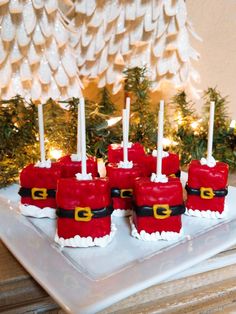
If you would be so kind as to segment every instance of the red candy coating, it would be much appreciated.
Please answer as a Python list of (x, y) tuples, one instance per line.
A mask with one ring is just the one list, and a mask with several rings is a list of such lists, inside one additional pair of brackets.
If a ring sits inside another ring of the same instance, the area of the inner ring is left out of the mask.
[[(133, 143), (131, 147), (129, 148), (128, 149), (128, 160), (138, 164), (142, 163), (142, 157), (145, 156), (145, 152), (143, 146), (139, 143)], [(122, 144), (112, 144), (108, 146), (108, 162), (113, 163), (118, 163), (123, 160), (123, 147), (120, 145)]]
[[(183, 199), (182, 186), (180, 182), (177, 178), (169, 178), (168, 183), (159, 183), (151, 182), (149, 178), (140, 178), (135, 180), (134, 195), (135, 202), (137, 206), (152, 206), (156, 204), (167, 204), (170, 206), (180, 205), (183, 204)], [(164, 219), (157, 219), (151, 216), (147, 217), (141, 217), (136, 215), (134, 210), (133, 216), (133, 220), (137, 230), (139, 233), (143, 230), (148, 233), (167, 231), (172, 232), (180, 232), (182, 224), (181, 221), (181, 216), (174, 216), (168, 217)]]
[[(140, 168), (138, 166), (134, 166), (130, 169), (118, 168), (118, 165), (114, 163), (110, 163), (106, 166), (107, 174), (107, 175), (109, 179), (110, 188), (127, 189), (133, 189), (134, 187), (134, 180), (137, 178), (142, 176), (142, 172)], [(132, 198), (126, 198), (114, 197), (112, 198), (113, 202), (113, 208), (116, 209), (131, 209), (132, 207)]]
[[(228, 165), (222, 162), (217, 162), (215, 167), (209, 167), (206, 165), (201, 165), (200, 160), (193, 160), (190, 164), (188, 172), (188, 186), (192, 188), (199, 189), (202, 187), (209, 188), (209, 187), (214, 190), (218, 190), (226, 188), (227, 184), (228, 176)], [(187, 209), (200, 210), (206, 210), (217, 211), (222, 214), (224, 207), (225, 197), (214, 197), (211, 199), (204, 199), (197, 195), (192, 195), (188, 194), (186, 205)]]
[[(33, 163), (23, 168), (20, 174), (20, 186), (24, 188), (37, 188), (56, 189), (57, 185), (57, 182), (61, 175), (61, 170), (58, 163), (52, 163), (51, 168), (45, 168), (35, 167)], [(21, 203), (27, 205), (33, 205), (42, 208), (47, 207), (56, 208), (56, 199), (49, 197), (46, 199), (39, 200), (35, 200), (30, 197), (21, 197)]]
[[(169, 156), (165, 157), (162, 158), (162, 173), (168, 176), (176, 174), (180, 169), (179, 155), (173, 153), (169, 153)], [(157, 159), (157, 157), (151, 155), (147, 155), (143, 158), (144, 162), (142, 163), (146, 165), (147, 176), (149, 176), (153, 173), (156, 173)]]
[[(77, 173), (81, 173), (81, 161), (72, 161), (70, 156), (69, 155), (61, 157), (58, 162), (59, 162), (60, 166), (61, 166), (62, 174), (61, 173), (62, 178), (70, 178), (75, 177), (76, 172)], [(91, 173), (93, 177), (97, 177), (98, 175), (98, 171), (96, 158), (94, 157), (88, 157), (87, 160), (87, 173)]]
[[(58, 181), (58, 188), (56, 198), (58, 207), (67, 210), (73, 210), (77, 207), (89, 207), (92, 209), (97, 209), (106, 207), (111, 204), (109, 184), (108, 183), (108, 179), (104, 178), (96, 178), (92, 180), (78, 180), (74, 178), (63, 178)], [(96, 237), (102, 237), (111, 233), (111, 220), (110, 216), (100, 218), (93, 218), (89, 221), (77, 221), (72, 218), (58, 218), (57, 222), (58, 236), (66, 239), (74, 237), (78, 235), (82, 237), (86, 237), (90, 236), (94, 239)]]

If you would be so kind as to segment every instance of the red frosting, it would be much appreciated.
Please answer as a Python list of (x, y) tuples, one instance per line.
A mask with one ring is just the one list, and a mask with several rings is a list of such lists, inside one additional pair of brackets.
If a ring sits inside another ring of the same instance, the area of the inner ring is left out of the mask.
[[(21, 187), (33, 189), (31, 188), (37, 188), (56, 189), (57, 185), (57, 182), (61, 175), (61, 170), (58, 163), (52, 163), (51, 168), (45, 168), (35, 167), (34, 164), (31, 164), (22, 169), (20, 176), (20, 183)], [(34, 200), (30, 197), (21, 197), (21, 203), (23, 204), (32, 205), (36, 206), (40, 208), (49, 207), (56, 208), (56, 202), (55, 198), (48, 197), (47, 199), (38, 200)]]
[[(162, 158), (162, 173), (168, 176), (176, 174), (180, 169), (179, 155), (173, 153), (169, 153), (169, 156), (165, 157)], [(151, 155), (146, 155), (143, 159), (144, 162), (142, 163), (146, 165), (146, 176), (150, 176), (152, 173), (156, 173), (157, 159), (158, 158)]]
[[(133, 189), (134, 187), (134, 180), (138, 177), (142, 176), (142, 172), (140, 168), (138, 166), (134, 166), (130, 169), (118, 168), (118, 165), (114, 163), (109, 163), (106, 167), (107, 172), (107, 176), (109, 177), (110, 188), (127, 189)], [(132, 198), (126, 198), (114, 197), (112, 198), (113, 202), (113, 208), (116, 209), (131, 209), (132, 207)]]
[[(145, 156), (145, 152), (143, 146), (139, 143), (133, 143), (131, 147), (129, 148), (128, 149), (128, 160), (138, 164), (142, 163), (142, 157)], [(118, 163), (118, 162), (123, 160), (123, 147), (120, 145), (122, 144), (112, 144), (108, 146), (108, 162), (114, 163)]]
[[(179, 180), (175, 178), (169, 178), (168, 183), (159, 183), (151, 182), (149, 178), (140, 178), (135, 180), (134, 194), (135, 204), (138, 206), (152, 206), (158, 204), (160, 205), (167, 204), (170, 206), (180, 205), (183, 204), (183, 199), (182, 186)], [(170, 231), (175, 232), (180, 232), (182, 224), (181, 221), (181, 216), (174, 216), (168, 217), (164, 219), (157, 219), (151, 216), (141, 217), (136, 215), (134, 210), (133, 217), (134, 223), (138, 232), (140, 233), (143, 230), (150, 234), (154, 232)]]
[[(210, 188), (214, 190), (218, 190), (226, 188), (227, 184), (228, 176), (228, 165), (222, 162), (217, 162), (215, 167), (209, 167), (206, 165), (201, 165), (200, 160), (193, 160), (190, 164), (188, 172), (188, 183), (187, 183), (190, 188), (200, 189), (201, 187)], [(225, 197), (214, 197), (211, 199), (204, 199), (196, 195), (192, 195), (188, 194), (186, 205), (187, 209), (200, 210), (206, 210), (217, 211), (221, 213), (223, 212), (224, 208)]]
[[(62, 175), (61, 173), (62, 178), (70, 178), (75, 177), (76, 172), (77, 173), (81, 173), (81, 161), (72, 161), (70, 155), (68, 155), (59, 159), (59, 163), (61, 167), (62, 171)], [(97, 177), (98, 175), (98, 171), (96, 158), (91, 156), (87, 158), (87, 173), (91, 173), (93, 177)]]
[[(67, 210), (73, 210), (77, 207), (89, 207), (92, 209), (97, 209), (106, 207), (111, 204), (109, 184), (107, 178), (96, 178), (92, 180), (78, 180), (74, 178), (63, 178), (58, 181), (58, 188), (56, 198), (58, 207)], [(58, 218), (57, 222), (58, 236), (66, 239), (74, 237), (78, 235), (82, 237), (86, 237), (90, 236), (94, 239), (96, 237), (102, 237), (111, 233), (111, 217), (108, 216), (100, 218), (93, 218), (89, 221), (77, 221), (72, 218)]]

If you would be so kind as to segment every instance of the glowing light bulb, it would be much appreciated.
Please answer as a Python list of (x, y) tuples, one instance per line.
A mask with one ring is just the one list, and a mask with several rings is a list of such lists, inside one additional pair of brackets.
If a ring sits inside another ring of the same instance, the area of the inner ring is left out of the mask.
[(231, 120), (230, 127), (230, 128), (235, 129), (236, 124), (236, 120)]
[(53, 148), (50, 148), (49, 153), (50, 158), (55, 159), (60, 159), (58, 158), (62, 157), (62, 152), (63, 154), (62, 150)]
[(199, 123), (198, 121), (195, 121), (190, 124), (193, 129), (196, 129), (198, 127)]

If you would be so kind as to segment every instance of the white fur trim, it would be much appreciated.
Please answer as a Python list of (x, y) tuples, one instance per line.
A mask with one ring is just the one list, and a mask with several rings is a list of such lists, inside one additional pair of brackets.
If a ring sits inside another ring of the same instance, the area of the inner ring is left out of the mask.
[(76, 179), (80, 181), (81, 180), (92, 180), (92, 174), (91, 173), (85, 174), (84, 175), (81, 173), (77, 173), (76, 175), (75, 173)]
[(35, 167), (44, 168), (51, 168), (51, 161), (49, 158), (48, 160), (42, 161), (38, 161), (35, 165)]
[(72, 238), (65, 239), (61, 237), (59, 239), (57, 232), (54, 239), (56, 243), (57, 243), (62, 247), (66, 246), (73, 247), (90, 247), (95, 246), (104, 247), (108, 245), (112, 240), (115, 234), (117, 229), (115, 225), (112, 222), (111, 227), (111, 233), (103, 237), (95, 238), (94, 239), (91, 237), (81, 237), (78, 235)]
[(121, 217), (129, 216), (131, 215), (133, 211), (130, 209), (115, 209), (112, 214), (112, 216)]
[(76, 162), (82, 161), (81, 160), (81, 154), (73, 154), (70, 156), (71, 160), (71, 161)]
[(118, 168), (131, 169), (133, 168), (133, 162), (131, 161), (125, 161), (127, 162), (123, 161), (120, 161), (118, 164)]
[(226, 214), (228, 207), (226, 204), (224, 210), (222, 213), (220, 213), (217, 211), (213, 211), (209, 209), (207, 210), (189, 209), (186, 207), (185, 215), (192, 216), (204, 218), (217, 219), (221, 219), (226, 217)]
[(162, 174), (159, 176), (155, 173), (152, 173), (151, 176), (150, 181), (152, 182), (159, 183), (157, 182), (166, 183), (168, 182), (168, 177), (166, 175)]
[(165, 231), (159, 232), (154, 232), (150, 234), (143, 230), (139, 233), (134, 225), (132, 217), (130, 217), (131, 233), (132, 236), (144, 241), (149, 241), (168, 240), (166, 241), (176, 240), (183, 236), (183, 229), (181, 229), (179, 233), (175, 232), (167, 231), (166, 233)]
[(200, 161), (201, 165), (207, 165), (207, 166), (212, 168), (216, 166), (216, 161), (212, 155), (209, 159), (208, 161), (206, 158), (201, 158), (201, 159)]
[(48, 207), (40, 208), (36, 206), (32, 205), (28, 205), (20, 204), (19, 207), (20, 211), (22, 215), (27, 216), (38, 218), (48, 218), (55, 219), (56, 217), (56, 209), (54, 208)]

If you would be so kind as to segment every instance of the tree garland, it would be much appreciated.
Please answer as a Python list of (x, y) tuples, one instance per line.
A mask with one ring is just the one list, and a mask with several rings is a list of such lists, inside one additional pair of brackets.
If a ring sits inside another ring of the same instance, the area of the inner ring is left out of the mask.
[[(175, 110), (174, 119), (172, 114), (166, 114), (166, 123), (165, 137), (170, 140), (166, 148), (179, 154), (181, 159), (181, 164), (186, 166), (192, 159), (199, 159), (206, 154), (209, 104), (213, 99), (216, 105), (215, 114), (215, 120), (213, 154), (215, 158), (228, 163), (232, 169), (236, 169), (236, 128), (229, 127), (230, 123), (227, 113), (227, 99), (221, 96), (217, 88), (210, 88), (205, 91), (203, 99), (204, 103), (203, 110), (204, 114), (202, 119), (194, 110), (192, 102), (187, 99), (186, 93), (182, 91), (175, 95), (171, 103)], [(37, 162), (39, 155), (37, 109), (33, 102), (27, 102), (19, 95), (10, 100), (0, 102), (0, 188), (12, 183), (17, 179), (19, 170), (27, 164)], [(150, 95), (150, 81), (146, 74), (146, 68), (135, 68), (126, 70), (124, 89), (131, 97), (131, 121), (130, 142), (140, 141), (148, 151), (156, 146), (157, 106), (151, 108)], [(121, 121), (112, 126), (108, 123), (111, 116), (116, 114), (116, 106), (112, 103), (110, 95), (107, 89), (102, 89), (100, 94), (98, 104), (86, 99), (86, 111), (87, 145), (88, 154), (94, 155), (105, 159), (108, 145), (112, 143), (121, 141)], [(50, 99), (44, 106), (45, 134), (45, 143), (47, 156), (52, 159), (50, 155), (52, 148), (62, 150), (64, 154), (70, 154), (76, 152), (77, 114), (79, 99), (74, 98), (62, 103), (68, 108), (63, 110), (59, 104)]]

